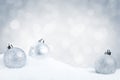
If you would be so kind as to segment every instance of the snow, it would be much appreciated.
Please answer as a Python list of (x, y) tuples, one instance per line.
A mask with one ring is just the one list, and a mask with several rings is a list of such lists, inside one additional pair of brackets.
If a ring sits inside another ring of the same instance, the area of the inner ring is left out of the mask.
[(114, 73), (113, 74), (109, 74), (103, 75), (105, 74), (99, 74), (95, 73), (93, 68), (86, 68), (74, 67), (64, 63), (58, 61), (48, 56), (38, 57), (32, 57), (28, 56), (28, 58), (26, 66), (22, 68), (14, 69), (10, 69), (4, 66), (3, 62), (2, 61), (2, 55), (0, 59), (1, 63), (0, 61), (1, 66), (0, 69), (0, 75), (1, 73), (0, 78), (2, 80), (120, 80), (119, 73), (120, 75), (120, 70), (118, 70)]

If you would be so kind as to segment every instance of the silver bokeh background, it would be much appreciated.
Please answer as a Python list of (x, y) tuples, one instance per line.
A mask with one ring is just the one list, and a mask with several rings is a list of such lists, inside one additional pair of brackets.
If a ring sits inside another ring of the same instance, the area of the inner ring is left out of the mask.
[(118, 68), (120, 65), (120, 48), (119, 50), (120, 44), (120, 36), (119, 38), (120, 30), (120, 22), (119, 24), (120, 18), (120, 0), (0, 0), (0, 50), (1, 54), (5, 50), (8, 43), (12, 43), (13, 45), (21, 48), (25, 50), (26, 54), (28, 54), (29, 49), (32, 44), (33, 44), (41, 38), (45, 39), (47, 45), (48, 44), (50, 48), (50, 56), (58, 60), (71, 65), (81, 67), (92, 67), (94, 63), (99, 57), (101, 55), (107, 50), (105, 49), (110, 49), (114, 58), (115, 58), (118, 63)]

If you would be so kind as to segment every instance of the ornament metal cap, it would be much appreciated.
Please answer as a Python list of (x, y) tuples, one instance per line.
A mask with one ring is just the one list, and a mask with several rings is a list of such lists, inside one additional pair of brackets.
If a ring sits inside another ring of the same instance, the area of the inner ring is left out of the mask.
[(13, 48), (13, 45), (9, 43), (7, 48), (9, 49)]
[(41, 38), (38, 42), (42, 43), (46, 42), (42, 39)]
[(111, 52), (108, 48), (106, 53), (105, 51), (106, 56), (107, 55), (111, 55)]

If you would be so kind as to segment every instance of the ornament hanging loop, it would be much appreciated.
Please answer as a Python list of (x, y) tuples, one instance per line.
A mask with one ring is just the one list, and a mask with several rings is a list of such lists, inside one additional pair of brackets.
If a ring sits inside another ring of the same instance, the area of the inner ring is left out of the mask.
[(42, 39), (41, 38), (38, 42), (42, 43), (46, 42)]

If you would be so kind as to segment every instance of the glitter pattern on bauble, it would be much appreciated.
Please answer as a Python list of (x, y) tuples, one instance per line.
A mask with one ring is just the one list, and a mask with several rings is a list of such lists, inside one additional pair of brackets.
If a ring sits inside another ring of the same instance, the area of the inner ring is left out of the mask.
[(35, 45), (30, 48), (29, 55), (32, 56), (47, 55), (49, 51), (49, 48), (46, 43), (45, 45), (45, 41), (42, 39), (40, 39)]
[(25, 52), (21, 49), (16, 47), (14, 47), (11, 45), (9, 45), (8, 48), (4, 54), (4, 63), (6, 67), (11, 68), (20, 68), (24, 66), (25, 66), (26, 62), (26, 56)]
[(95, 69), (96, 73), (105, 74), (110, 74), (115, 72), (116, 70), (116, 63), (114, 59), (112, 58), (110, 50), (107, 50), (107, 52), (104, 52), (106, 53), (102, 56), (101, 57), (95, 64)]

